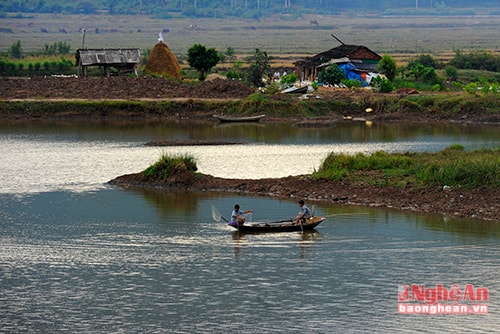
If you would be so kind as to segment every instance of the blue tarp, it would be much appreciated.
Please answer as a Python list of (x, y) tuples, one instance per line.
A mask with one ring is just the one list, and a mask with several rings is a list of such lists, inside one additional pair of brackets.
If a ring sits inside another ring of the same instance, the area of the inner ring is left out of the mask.
[(345, 64), (339, 65), (339, 68), (343, 71), (346, 78), (350, 80), (356, 80), (360, 81), (362, 86), (367, 86), (367, 84), (361, 75), (355, 70), (355, 66), (350, 63)]

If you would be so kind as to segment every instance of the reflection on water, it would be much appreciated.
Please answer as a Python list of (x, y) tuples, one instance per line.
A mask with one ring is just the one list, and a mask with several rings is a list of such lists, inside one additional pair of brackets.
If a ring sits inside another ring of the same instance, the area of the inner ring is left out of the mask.
[[(238, 145), (204, 146), (144, 147), (144, 143), (152, 139), (152, 134), (140, 131), (141, 142), (136, 132), (121, 134), (123, 140), (117, 141), (111, 130), (111, 140), (103, 138), (105, 134), (98, 132), (99, 140), (93, 140), (90, 132), (78, 133), (77, 137), (72, 133), (57, 133), (51, 134), (41, 133), (41, 129), (34, 129), (34, 133), (21, 133), (17, 128), (4, 134), (0, 134), (0, 170), (1, 193), (30, 193), (61, 190), (86, 191), (102, 188), (103, 184), (120, 175), (142, 171), (164, 154), (181, 155), (192, 155), (196, 160), (200, 172), (218, 177), (233, 178), (250, 178), (283, 177), (310, 173), (318, 169), (321, 163), (330, 152), (354, 153), (359, 152), (368, 153), (381, 150), (390, 152), (423, 151), (436, 151), (465, 140), (464, 144), (469, 148), (486, 147), (497, 147), (500, 139), (487, 131), (461, 140), (452, 136), (445, 138), (420, 136), (414, 141), (400, 141), (383, 142), (377, 137), (365, 142), (351, 142), (349, 138), (336, 138), (335, 129), (329, 129), (331, 135), (327, 139), (318, 137), (322, 130), (295, 130), (287, 137), (283, 136), (280, 144), (272, 144), (255, 142)], [(248, 139), (243, 132), (242, 137), (224, 139), (234, 141), (244, 141)], [(349, 133), (353, 133), (356, 128), (351, 128)]]
[[(254, 211), (253, 221), (278, 220), (295, 216), (298, 210), (296, 199), (285, 200), (223, 193), (177, 192), (166, 190), (123, 190), (105, 185), (107, 181), (119, 175), (141, 171), (166, 151), (192, 153), (197, 157), (201, 171), (235, 177), (270, 177), (275, 169), (283, 173), (298, 174), (315, 167), (323, 154), (333, 151), (414, 150), (435, 150), (453, 143), (463, 143), (467, 148), (498, 147), (500, 135), (497, 129), (456, 125), (424, 126), (375, 124), (371, 127), (350, 123), (340, 123), (333, 128), (309, 129), (279, 125), (242, 125), (222, 126), (198, 123), (94, 123), (74, 125), (41, 122), (0, 125), (0, 296), (1, 332), (77, 332), (106, 333), (115, 332), (182, 333), (205, 332), (379, 332), (493, 332), (498, 326), (500, 301), (494, 297), (499, 288), (500, 228), (498, 224), (397, 211), (316, 203), (316, 214), (329, 217), (314, 231), (305, 233), (241, 234), (225, 224), (213, 222), (210, 206), (215, 205), (227, 217), (236, 202)], [(396, 307), (399, 284), (450, 285), (455, 283), (487, 287), (491, 296), (488, 316), (398, 316)], [(169, 139), (221, 139), (248, 143), (236, 146), (152, 148), (142, 146), (145, 142)], [(297, 166), (296, 155), (308, 157)], [(234, 154), (243, 159), (237, 163), (231, 160)]]
[(28, 135), (36, 140), (56, 134), (59, 140), (82, 141), (105, 141), (146, 143), (152, 141), (172, 140), (179, 139), (238, 141), (244, 143), (290, 144), (313, 144), (411, 141), (416, 142), (425, 141), (459, 143), (464, 143), (469, 147), (489, 145), (498, 145), (500, 138), (497, 127), (493, 126), (449, 123), (432, 124), (412, 123), (380, 123), (374, 122), (370, 127), (362, 122), (339, 122), (335, 125), (330, 127), (308, 128), (298, 127), (289, 122), (275, 123), (232, 123), (220, 124), (211, 122), (190, 120), (186, 122), (176, 121), (161, 122), (157, 121), (114, 121), (80, 122), (76, 125), (72, 122), (55, 121), (23, 122), (0, 122), (0, 133), (9, 134), (15, 136), (19, 134)]
[(486, 316), (399, 316), (396, 312), (398, 284), (473, 284), (498, 292), (499, 224), (487, 226), (466, 221), (460, 229), (435, 229), (432, 217), (376, 209), (348, 208), (316, 202), (316, 210), (319, 215), (339, 214), (329, 218), (314, 231), (305, 233), (241, 234), (224, 224), (211, 220), (210, 207), (215, 204), (225, 213), (236, 202), (255, 209), (254, 220), (278, 218), (297, 211), (297, 202), (260, 197), (197, 193), (190, 197), (180, 193), (130, 192), (111, 188), (87, 193), (44, 193), (20, 197), (0, 195), (1, 216), (0, 255), (0, 309), (3, 332), (170, 332), (175, 333), (210, 332), (251, 332), (256, 330), (256, 322), (267, 332), (369, 332), (460, 331), (488, 332), (497, 325), (500, 303), (493, 296), (489, 302), (490, 314)]

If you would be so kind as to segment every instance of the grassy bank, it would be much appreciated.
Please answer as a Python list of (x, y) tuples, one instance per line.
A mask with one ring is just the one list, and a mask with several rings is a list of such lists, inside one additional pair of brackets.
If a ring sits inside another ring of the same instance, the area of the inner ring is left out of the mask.
[[(484, 149), (473, 151), (466, 151), (462, 145), (453, 145), (439, 152), (429, 153), (389, 153), (382, 151), (367, 155), (362, 153), (352, 155), (340, 153), (332, 153), (323, 161), (318, 170), (312, 173), (311, 177), (316, 180), (321, 180), (346, 182), (353, 185), (362, 185), (380, 187), (390, 186), (400, 188), (426, 188), (433, 187), (444, 188), (449, 187), (471, 189), (500, 187), (500, 149)], [(178, 176), (182, 176), (183, 182), (190, 182), (197, 169), (195, 157), (189, 156), (174, 156), (162, 155), (159, 160), (140, 173), (146, 181), (165, 181), (169, 180), (181, 181)]]
[(162, 155), (159, 160), (150, 166), (142, 172), (143, 177), (158, 180), (166, 180), (170, 176), (177, 173), (193, 173), (197, 171), (196, 161), (195, 161), (194, 157), (188, 156), (174, 156)]
[[(500, 113), (500, 96), (493, 95), (483, 96), (478, 96), (467, 94), (442, 93), (438, 94), (420, 95), (378, 94), (367, 92), (356, 93), (347, 91), (340, 96), (322, 96), (305, 100), (290, 97), (282, 98), (277, 98), (264, 95), (260, 96), (255, 94), (244, 100), (221, 100), (199, 99), (165, 100), (148, 101), (124, 100), (60, 100), (0, 101), (0, 116), (6, 118), (75, 118), (79, 119), (92, 118), (163, 118), (189, 116), (196, 113), (210, 115), (214, 113), (223, 113), (229, 115), (248, 115), (264, 113), (270, 117), (325, 117), (329, 116), (362, 113), (366, 116), (374, 117), (394, 113), (405, 113), (409, 116), (422, 116), (424, 120), (426, 114), (437, 116), (452, 116), (460, 114), (496, 116)], [(367, 108), (372, 108), (374, 112), (369, 115), (363, 112)]]
[(382, 186), (390, 185), (400, 187), (410, 186), (419, 187), (445, 186), (454, 187), (472, 188), (491, 187), (496, 188), (500, 187), (500, 149), (486, 149), (468, 152), (460, 145), (454, 145), (442, 151), (434, 153), (389, 153), (382, 151), (369, 155), (361, 154), (351, 155), (331, 153), (320, 166), (319, 170), (313, 173), (313, 178), (337, 181), (343, 180), (359, 184)]

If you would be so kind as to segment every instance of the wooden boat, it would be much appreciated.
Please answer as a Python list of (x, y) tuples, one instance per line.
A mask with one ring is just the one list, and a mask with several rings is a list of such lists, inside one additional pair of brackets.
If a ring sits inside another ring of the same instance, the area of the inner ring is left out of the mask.
[(258, 233), (267, 232), (282, 232), (305, 231), (313, 229), (327, 218), (321, 217), (313, 217), (306, 220), (306, 222), (302, 224), (295, 224), (295, 221), (290, 220), (275, 222), (264, 222), (246, 223), (240, 226), (236, 226), (230, 225), (236, 229), (240, 232), (247, 232), (245, 233), (254, 232)]
[(221, 122), (256, 122), (261, 121), (259, 120), (265, 117), (264, 113), (260, 115), (250, 116), (244, 116), (238, 117), (219, 115), (213, 115), (213, 117), (218, 119)]
[[(327, 218), (325, 217), (313, 216), (305, 221), (305, 223), (299, 224), (295, 224), (295, 220), (290, 219), (278, 221), (270, 222), (248, 222), (241, 226), (237, 226), (230, 224), (229, 220), (223, 217), (220, 213), (215, 206), (212, 205), (212, 218), (217, 222), (224, 220), (228, 225), (233, 227), (240, 232), (252, 233), (253, 232), (259, 233), (266, 232), (282, 232), (305, 231), (312, 230)], [(313, 213), (314, 216), (314, 210)]]

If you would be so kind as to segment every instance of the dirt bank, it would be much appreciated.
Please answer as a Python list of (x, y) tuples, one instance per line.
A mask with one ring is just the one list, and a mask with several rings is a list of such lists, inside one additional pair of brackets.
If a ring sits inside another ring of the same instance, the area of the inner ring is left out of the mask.
[(85, 78), (67, 77), (44, 77), (22, 78), (1, 78), (0, 83), (0, 99), (66, 99), (99, 100), (128, 99), (156, 99), (179, 98), (244, 98), (253, 93), (253, 89), (238, 81), (230, 81), (218, 79), (197, 84), (146, 76), (139, 77), (89, 77)]
[[(253, 113), (266, 113), (265, 122), (269, 122), (293, 119), (305, 126), (328, 125), (329, 122), (351, 118), (385, 122), (455, 122), (500, 124), (500, 98), (492, 96), (486, 97), (476, 97), (462, 93), (421, 93), (411, 90), (402, 90), (388, 94), (375, 93), (365, 89), (337, 89), (320, 87), (317, 91), (305, 96), (279, 94), (263, 99), (246, 100), (255, 90), (238, 81), (218, 79), (197, 84), (145, 76), (143, 77), (95, 77), (87, 78), (63, 77), (3, 78), (0, 82), (0, 118), (7, 119), (54, 118), (75, 120), (93, 118), (120, 119), (155, 118), (209, 119), (214, 112), (232, 114), (243, 113), (247, 115)], [(134, 101), (135, 105), (115, 103), (116, 101)], [(85, 105), (78, 101), (87, 101)]]
[(302, 198), (312, 200), (335, 202), (347, 205), (352, 205), (393, 208), (418, 212), (440, 214), (453, 217), (472, 218), (500, 222), (500, 192), (494, 188), (470, 189), (412, 188), (380, 187), (312, 179), (309, 175), (294, 176), (282, 178), (255, 179), (225, 179), (212, 176), (186, 173), (174, 175), (164, 181), (145, 179), (140, 172), (118, 177), (109, 183), (123, 187), (149, 187), (169, 189), (178, 189), (231, 192), (262, 195), (285, 198)]

